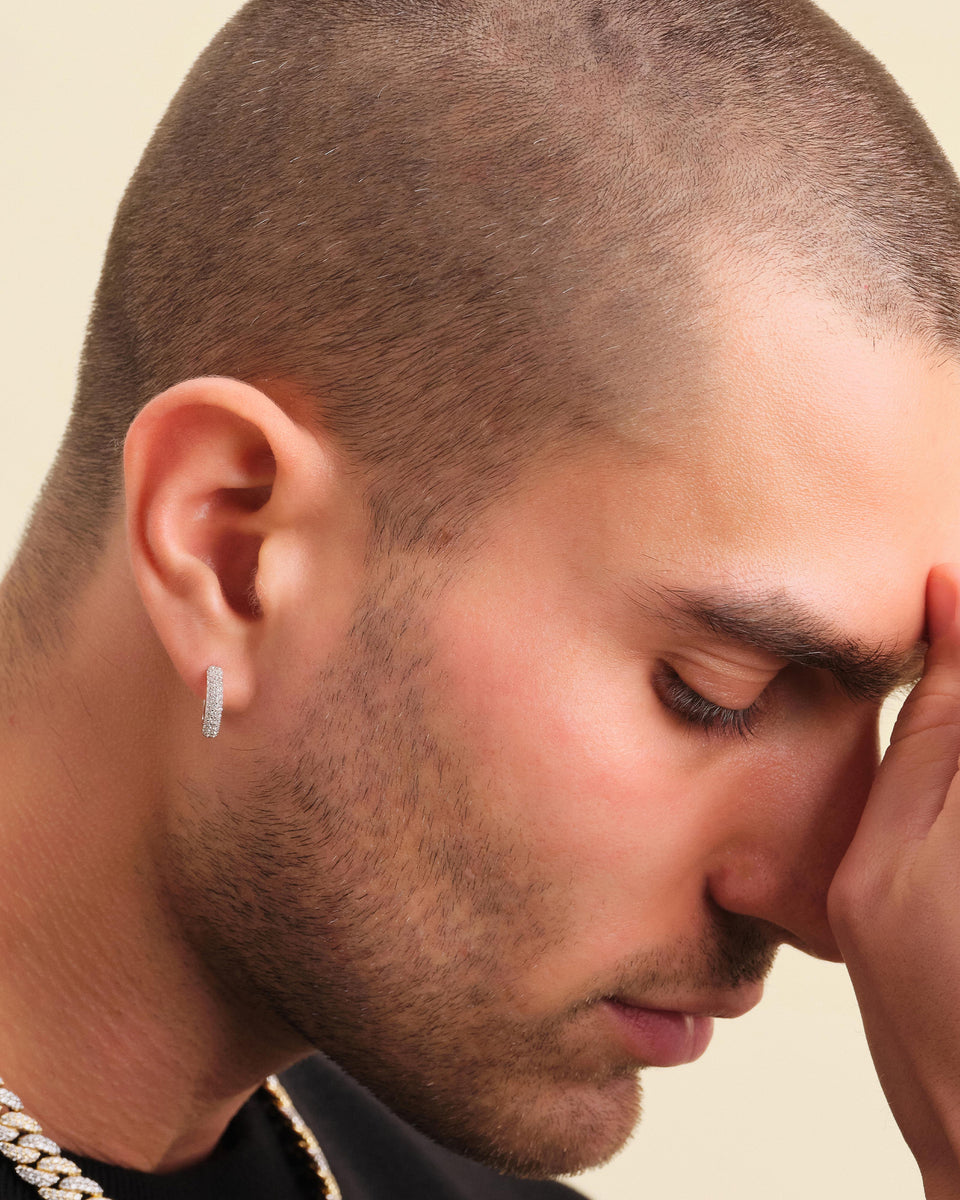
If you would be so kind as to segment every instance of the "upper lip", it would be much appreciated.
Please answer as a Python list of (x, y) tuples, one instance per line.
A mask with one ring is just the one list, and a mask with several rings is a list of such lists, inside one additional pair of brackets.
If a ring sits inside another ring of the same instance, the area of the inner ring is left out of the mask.
[(730, 1018), (742, 1016), (758, 1004), (763, 994), (763, 983), (757, 983), (722, 992), (700, 993), (683, 996), (658, 997), (649, 995), (633, 996), (618, 994), (611, 997), (614, 1002), (626, 1006), (650, 1011), (673, 1012), (691, 1016)]

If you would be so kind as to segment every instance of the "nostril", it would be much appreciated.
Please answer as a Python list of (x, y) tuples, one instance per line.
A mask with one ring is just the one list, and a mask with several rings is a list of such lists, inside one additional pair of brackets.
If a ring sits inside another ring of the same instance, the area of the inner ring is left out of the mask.
[(778, 869), (755, 853), (730, 859), (712, 873), (707, 883), (708, 902), (724, 921), (745, 922), (757, 939), (768, 945), (788, 944), (812, 956), (840, 962), (840, 953), (829, 923), (826, 904), (828, 877), (826, 872), (803, 873), (785, 868)]

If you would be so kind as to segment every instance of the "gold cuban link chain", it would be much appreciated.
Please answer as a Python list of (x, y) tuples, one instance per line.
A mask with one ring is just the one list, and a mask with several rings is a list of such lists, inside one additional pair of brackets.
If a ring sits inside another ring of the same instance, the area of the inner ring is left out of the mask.
[[(61, 1153), (60, 1146), (43, 1135), (39, 1122), (25, 1113), (21, 1099), (0, 1080), (0, 1152), (10, 1160), (20, 1178), (36, 1189), (43, 1200), (84, 1200), (88, 1197), (98, 1197), (107, 1200), (100, 1185), (82, 1174), (79, 1166)], [(318, 1142), (294, 1106), (288, 1094), (275, 1076), (270, 1076), (263, 1085), (293, 1136), (298, 1147), (307, 1158), (311, 1170), (318, 1182), (320, 1200), (342, 1200), (341, 1192)]]

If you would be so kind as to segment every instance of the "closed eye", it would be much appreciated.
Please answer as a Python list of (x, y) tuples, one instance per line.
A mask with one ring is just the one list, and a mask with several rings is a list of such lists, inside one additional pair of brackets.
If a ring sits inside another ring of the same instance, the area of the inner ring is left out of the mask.
[(739, 709), (724, 707), (711, 702), (693, 689), (668, 664), (661, 664), (655, 679), (655, 689), (662, 704), (674, 715), (690, 726), (696, 727), (710, 734), (748, 738), (754, 733), (757, 720), (762, 711), (763, 703), (762, 695), (748, 707)]

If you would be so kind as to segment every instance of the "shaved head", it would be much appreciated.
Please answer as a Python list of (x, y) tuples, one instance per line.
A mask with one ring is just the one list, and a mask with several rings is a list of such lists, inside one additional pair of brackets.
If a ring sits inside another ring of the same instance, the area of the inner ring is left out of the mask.
[[(392, 544), (441, 544), (461, 534), (475, 513), (502, 493), (531, 458), (628, 425), (651, 438), (670, 416), (671, 380), (692, 377), (709, 350), (716, 308), (730, 280), (758, 261), (831, 297), (870, 328), (918, 340), (933, 355), (955, 355), (960, 331), (960, 200), (955, 177), (929, 131), (884, 69), (820, 10), (802, 0), (576, 0), (563, 4), (509, 0), (252, 0), (199, 59), (161, 123), (120, 206), (91, 320), (73, 418), (11, 582), (28, 626), (70, 593), (99, 548), (119, 500), (119, 451), (131, 419), (152, 396), (186, 377), (217, 373), (255, 382), (283, 402), (297, 397), (363, 476), (375, 529)], [(628, 397), (619, 384), (626, 363), (634, 382)]]

